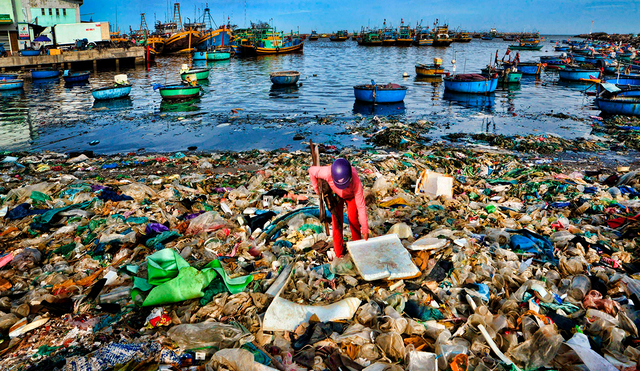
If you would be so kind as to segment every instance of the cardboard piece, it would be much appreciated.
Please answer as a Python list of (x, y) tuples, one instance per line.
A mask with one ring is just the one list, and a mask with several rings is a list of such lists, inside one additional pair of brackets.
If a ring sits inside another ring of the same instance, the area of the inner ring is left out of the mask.
[(449, 176), (440, 173), (424, 170), (421, 174), (416, 184), (415, 190), (415, 194), (420, 195), (424, 195), (432, 197), (444, 196), (448, 198), (453, 198), (453, 193), (452, 189), (453, 185), (453, 178)]

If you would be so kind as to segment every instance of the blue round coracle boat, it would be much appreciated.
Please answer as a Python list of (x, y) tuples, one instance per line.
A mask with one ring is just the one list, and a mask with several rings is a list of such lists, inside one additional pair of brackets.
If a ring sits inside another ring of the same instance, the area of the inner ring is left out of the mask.
[(280, 71), (278, 72), (274, 72), (269, 75), (272, 83), (275, 85), (291, 85), (296, 84), (299, 80), (300, 76), (300, 72), (296, 71)]
[(560, 80), (576, 81), (596, 79), (600, 78), (600, 71), (598, 70), (584, 69), (571, 67), (567, 67), (563, 70), (558, 70)]
[(118, 85), (116, 86), (112, 86), (100, 88), (92, 90), (92, 94), (95, 100), (103, 100), (116, 99), (126, 97), (130, 94), (132, 87), (131, 85)]
[(603, 112), (608, 114), (615, 115), (640, 116), (640, 97), (628, 96), (616, 96), (611, 98), (604, 98), (598, 97), (595, 102), (597, 107)]
[(195, 51), (193, 55), (193, 60), (207, 60), (207, 51)]
[(89, 79), (90, 75), (90, 71), (82, 71), (74, 72), (66, 71), (63, 75), (63, 79), (65, 80), (65, 83), (78, 83), (87, 82)]
[(45, 69), (47, 70), (32, 70), (31, 73), (32, 79), (44, 79), (55, 78), (59, 76), (59, 71), (57, 70)]
[(36, 56), (40, 55), (40, 50), (22, 50), (20, 52), (22, 56)]
[(402, 102), (406, 96), (407, 88), (408, 87), (395, 84), (390, 83), (385, 85), (379, 84), (377, 86), (373, 80), (371, 84), (354, 86), (354, 93), (356, 101), (372, 103), (393, 103)]
[(538, 75), (542, 72), (543, 68), (544, 68), (542, 63), (528, 62), (524, 62), (526, 63), (521, 63), (516, 65), (517, 70), (525, 75)]
[(19, 89), (23, 88), (24, 82), (24, 80), (20, 79), (13, 79), (11, 80), (0, 80), (0, 90), (10, 90)]
[(484, 94), (494, 92), (497, 87), (499, 79), (497, 73), (490, 76), (486, 76), (478, 74), (460, 74), (444, 78), (445, 91), (446, 90), (463, 93)]
[(12, 74), (0, 73), (0, 80), (11, 80), (19, 78), (17, 74)]

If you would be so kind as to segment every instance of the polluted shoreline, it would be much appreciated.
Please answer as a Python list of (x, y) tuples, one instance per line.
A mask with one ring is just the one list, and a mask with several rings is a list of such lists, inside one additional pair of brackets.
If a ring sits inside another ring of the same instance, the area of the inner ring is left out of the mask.
[[(219, 152), (188, 150), (165, 153), (134, 152), (102, 156), (90, 152), (2, 152), (0, 164), (0, 368), (10, 370), (368, 370), (513, 370), (560, 369), (569, 365), (591, 370), (634, 369), (640, 360), (638, 341), (640, 279), (637, 255), (639, 237), (640, 185), (637, 158), (638, 133), (630, 129), (621, 134), (611, 128), (638, 126), (633, 120), (615, 118), (595, 119), (593, 137), (574, 141), (542, 134), (537, 136), (457, 135), (446, 140), (429, 138), (430, 122), (408, 123), (373, 117), (357, 127), (344, 127), (345, 135), (361, 135), (369, 149), (320, 144), (320, 162), (325, 165), (342, 156), (356, 168), (363, 185), (371, 233), (368, 248), (378, 253), (376, 263), (363, 264), (360, 244), (347, 243), (345, 258), (332, 258), (332, 241), (319, 219), (318, 199), (309, 183), (310, 150)], [(352, 238), (348, 227), (344, 229), (347, 242)]]

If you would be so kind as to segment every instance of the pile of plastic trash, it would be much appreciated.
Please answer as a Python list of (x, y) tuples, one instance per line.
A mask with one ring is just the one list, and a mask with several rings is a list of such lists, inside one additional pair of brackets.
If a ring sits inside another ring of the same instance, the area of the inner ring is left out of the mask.
[[(206, 154), (136, 155), (95, 157), (90, 153), (2, 154), (0, 167), (0, 370), (128, 371), (159, 370), (427, 370), (431, 371), (571, 369), (592, 370), (633, 370), (640, 360), (640, 311), (640, 267), (637, 256), (640, 226), (640, 176), (629, 168), (591, 170), (566, 168), (556, 163), (531, 163), (514, 156), (456, 148), (415, 146), (401, 152), (347, 150), (322, 154), (321, 161), (329, 165), (336, 157), (345, 157), (357, 168), (365, 190), (371, 234), (370, 240), (348, 242), (346, 258), (334, 258), (331, 236), (319, 219), (318, 199), (308, 181), (309, 153), (286, 151)], [(350, 240), (350, 229), (345, 225), (345, 239)]]

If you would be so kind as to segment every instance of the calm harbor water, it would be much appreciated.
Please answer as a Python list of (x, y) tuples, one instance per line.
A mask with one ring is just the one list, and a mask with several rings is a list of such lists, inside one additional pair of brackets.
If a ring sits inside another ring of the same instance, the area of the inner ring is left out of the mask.
[[(53, 150), (62, 151), (90, 149), (100, 153), (128, 152), (143, 148), (148, 151), (176, 151), (195, 145), (200, 150), (229, 150), (270, 149), (284, 147), (299, 148), (302, 142), (293, 139), (295, 135), (329, 143), (360, 146), (365, 144), (361, 138), (340, 134), (346, 125), (373, 115), (393, 115), (405, 121), (425, 119), (436, 123), (432, 136), (460, 132), (485, 132), (505, 134), (553, 134), (568, 138), (581, 137), (591, 132), (589, 115), (598, 114), (591, 99), (581, 94), (588, 85), (561, 83), (555, 72), (545, 72), (538, 78), (524, 76), (521, 85), (502, 89), (487, 97), (444, 92), (444, 84), (415, 77), (415, 62), (432, 63), (434, 57), (442, 58), (448, 70), (455, 53), (458, 73), (478, 72), (494, 57), (497, 49), (501, 58), (510, 43), (499, 40), (487, 41), (475, 39), (469, 44), (454, 44), (447, 48), (421, 47), (361, 47), (355, 41), (337, 42), (322, 39), (306, 42), (303, 54), (297, 54), (240, 59), (206, 64), (211, 68), (209, 82), (203, 82), (205, 94), (196, 100), (179, 103), (162, 102), (159, 93), (151, 88), (154, 83), (167, 84), (179, 81), (179, 68), (184, 63), (191, 63), (190, 57), (158, 57), (156, 64), (147, 69), (143, 66), (119, 71), (127, 74), (133, 86), (130, 99), (108, 102), (94, 102), (89, 90), (112, 82), (116, 71), (101, 71), (92, 75), (89, 84), (67, 87), (62, 79), (46, 81), (26, 81), (23, 92), (0, 92), (0, 150)], [(379, 83), (393, 82), (408, 86), (407, 96), (403, 104), (370, 106), (355, 103), (352, 86), (367, 83), (372, 79)], [(267, 74), (280, 70), (296, 70), (301, 72), (301, 87), (273, 88)], [(555, 54), (552, 43), (545, 41), (542, 51), (520, 51), (521, 61), (537, 60), (538, 56)], [(567, 36), (551, 36), (556, 41)], [(91, 141), (99, 141), (98, 145), (90, 146)], [(411, 77), (402, 78), (404, 71)]]

